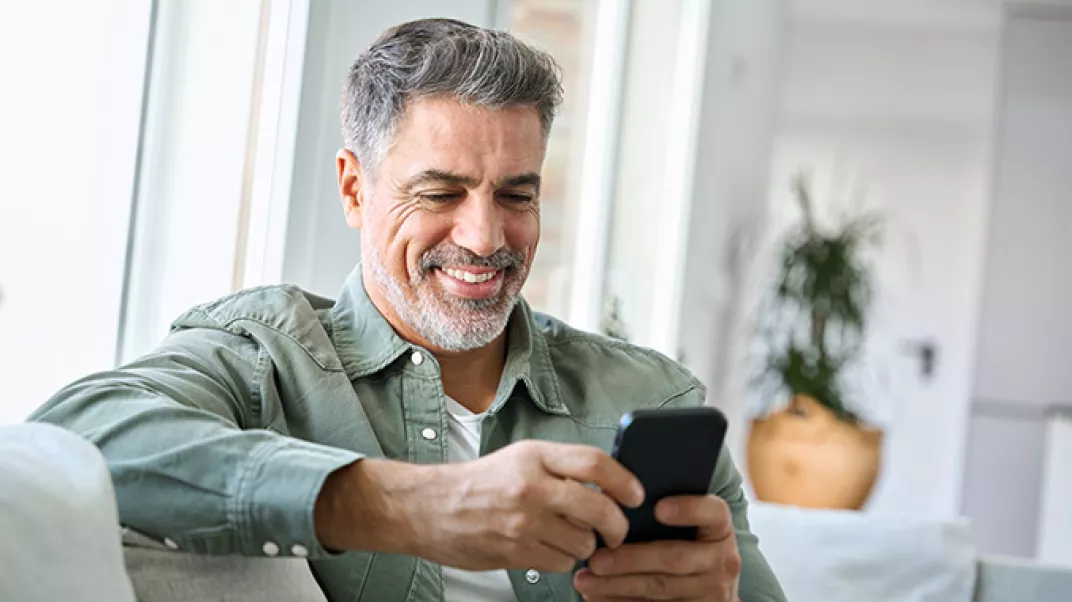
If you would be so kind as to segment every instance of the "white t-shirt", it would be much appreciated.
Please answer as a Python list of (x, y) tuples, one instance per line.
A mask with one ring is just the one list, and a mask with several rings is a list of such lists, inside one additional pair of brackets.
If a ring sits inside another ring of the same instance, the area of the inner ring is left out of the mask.
[[(480, 571), (469, 571), (443, 566), (446, 602), (518, 602), (506, 570)], [(457, 402), (447, 397), (448, 421), (448, 459), (452, 462), (466, 461), (476, 459), (479, 455), (482, 421), (485, 414), (474, 414)]]

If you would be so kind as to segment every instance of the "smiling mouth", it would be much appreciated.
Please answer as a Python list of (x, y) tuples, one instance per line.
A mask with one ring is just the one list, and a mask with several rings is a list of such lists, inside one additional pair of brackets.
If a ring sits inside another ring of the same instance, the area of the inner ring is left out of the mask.
[(456, 280), (470, 284), (480, 284), (491, 280), (499, 274), (501, 270), (475, 272), (454, 268), (442, 268), (442, 271), (452, 278)]
[(435, 272), (443, 288), (449, 293), (462, 298), (487, 300), (498, 297), (503, 289), (505, 278), (505, 270), (491, 268), (471, 266), (465, 268), (454, 266), (450, 267), (444, 266), (436, 269)]

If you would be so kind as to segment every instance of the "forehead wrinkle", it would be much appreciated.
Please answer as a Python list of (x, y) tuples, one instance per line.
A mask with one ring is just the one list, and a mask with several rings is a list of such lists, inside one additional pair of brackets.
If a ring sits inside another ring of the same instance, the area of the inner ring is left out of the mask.
[(479, 183), (475, 177), (443, 169), (429, 168), (421, 171), (398, 184), (401, 190), (408, 191), (422, 184), (434, 182), (439, 182), (462, 185), (469, 188), (476, 187)]

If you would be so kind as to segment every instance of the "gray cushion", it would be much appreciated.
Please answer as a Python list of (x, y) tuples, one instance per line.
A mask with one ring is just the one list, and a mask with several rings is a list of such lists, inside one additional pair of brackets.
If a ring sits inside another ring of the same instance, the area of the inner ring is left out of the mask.
[(985, 557), (979, 560), (978, 577), (974, 602), (1066, 602), (1072, 599), (1072, 567), (1066, 567), (1047, 565), (1033, 561), (1003, 557)]

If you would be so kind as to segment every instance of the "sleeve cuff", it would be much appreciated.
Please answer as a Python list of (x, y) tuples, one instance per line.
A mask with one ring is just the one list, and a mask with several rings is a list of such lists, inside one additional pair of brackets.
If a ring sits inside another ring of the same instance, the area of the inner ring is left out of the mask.
[(320, 545), (315, 533), (314, 516), (315, 503), (325, 481), (331, 473), (362, 458), (361, 454), (341, 449), (295, 440), (275, 441), (258, 449), (250, 459), (250, 464), (241, 481), (231, 509), (241, 554), (248, 556), (325, 558), (335, 556)]

